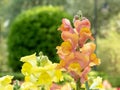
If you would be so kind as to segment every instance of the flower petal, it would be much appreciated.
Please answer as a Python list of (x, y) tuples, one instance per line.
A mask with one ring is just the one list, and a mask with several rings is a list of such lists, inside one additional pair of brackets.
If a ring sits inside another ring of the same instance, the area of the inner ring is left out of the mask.
[(90, 67), (86, 67), (82, 73), (81, 76), (81, 80), (80, 78), (81, 83), (83, 83), (88, 80), (88, 78), (87, 74), (90, 72), (91, 68)]
[(58, 30), (65, 31), (72, 31), (72, 29), (70, 21), (68, 19), (64, 18), (63, 20), (62, 18), (62, 24), (58, 29)]
[(36, 66), (37, 62), (36, 60), (37, 56), (36, 58), (36, 53), (33, 54), (28, 56), (26, 56), (21, 58), (20, 61), (29, 63), (33, 66)]
[(78, 40), (79, 38), (77, 34), (76, 33), (72, 33), (65, 31), (63, 32), (62, 32), (61, 36), (64, 41), (70, 41), (70, 43), (71, 43), (73, 48), (75, 49), (78, 45)]
[(66, 41), (62, 43), (61, 46), (57, 46), (56, 49), (58, 50), (57, 53), (60, 57), (62, 59), (66, 56), (70, 54), (72, 50), (72, 47), (70, 42), (68, 41)]
[(99, 65), (100, 63), (100, 59), (99, 59), (95, 56), (97, 55), (93, 53), (92, 55), (91, 53), (90, 60), (90, 66)]
[(85, 42), (89, 39), (94, 40), (93, 35), (92, 37), (91, 31), (87, 28), (82, 28), (79, 33), (80, 35), (79, 44), (81, 48)]
[(85, 27), (89, 29), (90, 29), (90, 21), (88, 19), (84, 19), (84, 20), (79, 21), (81, 20), (75, 20), (74, 25), (78, 33), (80, 32), (81, 28)]
[(88, 44), (84, 44), (84, 45), (81, 49), (82, 53), (89, 56), (93, 53), (94, 53), (96, 46), (94, 43), (86, 43)]

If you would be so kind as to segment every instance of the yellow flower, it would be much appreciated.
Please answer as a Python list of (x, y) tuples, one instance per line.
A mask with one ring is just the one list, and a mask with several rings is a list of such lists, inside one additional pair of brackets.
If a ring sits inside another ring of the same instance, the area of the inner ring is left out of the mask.
[(36, 58), (37, 60), (36, 54), (37, 53), (27, 56), (21, 58), (20, 61), (29, 63), (33, 66), (36, 66), (37, 65), (37, 61)]
[[(13, 85), (7, 85), (6, 87), (4, 87), (4, 89), (2, 89), (2, 90), (13, 90)], [(1, 90), (1, 89), (0, 90)]]
[(32, 65), (29, 63), (24, 63), (21, 70), (22, 74), (26, 76), (26, 75), (30, 75), (32, 72), (31, 73)]
[(24, 82), (21, 86), (20, 90), (39, 90), (36, 85), (31, 82)]
[[(22, 70), (21, 70), (22, 72), (25, 76), (25, 82), (30, 82), (32, 82), (29, 84), (31, 85), (31, 83), (32, 83), (36, 85), (36, 87), (38, 87), (42, 88), (42, 87), (46, 89), (47, 90), (49, 90), (52, 83), (54, 82), (58, 82), (62, 80), (63, 80), (63, 78), (61, 70), (55, 69), (57, 68), (57, 64), (55, 62), (54, 64), (49, 60), (47, 56), (44, 56), (41, 52), (39, 56), (36, 56), (35, 54), (23, 57), (22, 59), (21, 57), (21, 61), (24, 62), (23, 67), (22, 65)], [(22, 89), (25, 90), (29, 90), (27, 89)], [(25, 84), (26, 87), (26, 83)], [(40, 88), (39, 90), (41, 90)], [(24, 84), (23, 85), (24, 87)]]
[(25, 80), (26, 82), (30, 81), (30, 76), (28, 75), (29, 76), (25, 76)]
[(52, 84), (52, 77), (49, 75), (50, 74), (45, 71), (44, 71), (42, 72), (41, 73), (41, 74), (38, 79), (38, 82), (37, 83), (41, 85), (43, 85), (50, 84), (48, 85)]
[(10, 83), (12, 82), (13, 76), (7, 75), (0, 78), (0, 90), (13, 90), (13, 87)]
[(63, 76), (61, 71), (59, 70), (55, 70), (55, 73), (54, 82), (58, 82), (63, 80)]
[(13, 79), (13, 76), (7, 75), (5, 76), (0, 78), (0, 85), (6, 85), (10, 84), (12, 79)]
[[(52, 65), (48, 65), (43, 67), (36, 68), (36, 69), (32, 71), (36, 73), (33, 74), (36, 74), (39, 76), (38, 79), (38, 80), (37, 84), (40, 85), (38, 84), (43, 85), (41, 84), (46, 85), (48, 85), (46, 84), (51, 85), (53, 81), (56, 82), (61, 81), (63, 79), (62, 72), (60, 70), (56, 69), (57, 65), (58, 64), (50, 64)], [(38, 73), (40, 74), (38, 75), (37, 73)]]
[(93, 82), (90, 87), (90, 89), (95, 89), (104, 90), (102, 83), (102, 78), (101, 77), (97, 77), (97, 78), (93, 80)]

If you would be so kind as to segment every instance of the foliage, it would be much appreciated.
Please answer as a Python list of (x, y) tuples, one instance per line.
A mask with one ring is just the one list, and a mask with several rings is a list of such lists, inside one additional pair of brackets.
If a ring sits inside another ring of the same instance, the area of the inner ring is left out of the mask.
[(50, 60), (51, 60), (54, 62), (58, 62), (58, 60), (55, 51), (56, 53), (56, 48), (55, 50), (56, 45), (60, 43), (61, 41), (60, 37), (60, 33), (58, 32), (56, 32), (56, 30), (61, 21), (61, 18), (66, 17), (70, 18), (70, 15), (69, 15), (62, 10), (61, 8), (55, 7), (38, 7), (27, 11), (28, 12), (23, 13), (17, 17), (11, 26), (11, 29), (9, 33), (8, 41), (9, 59), (9, 65), (14, 69), (12, 70), (16, 71), (20, 70), (21, 63), (19, 61), (20, 57), (23, 56), (30, 54), (34, 52), (37, 52), (42, 51), (49, 56)]
[(120, 87), (120, 79), (119, 75), (115, 75), (117, 76), (112, 77), (114, 76), (108, 76), (108, 78), (107, 78), (114, 88), (115, 87)]
[[(119, 41), (120, 35), (120, 22), (119, 24), (120, 20), (120, 13), (116, 15), (117, 16), (112, 17), (108, 24), (109, 25), (107, 25), (103, 27), (100, 28), (104, 30), (101, 32), (101, 36), (98, 38), (97, 39), (98, 48), (97, 49), (97, 53), (98, 55), (101, 59), (102, 64), (98, 67), (98, 70), (101, 71), (105, 72), (108, 76), (109, 81), (110, 79), (110, 83), (111, 81), (114, 87), (116, 83), (116, 86), (120, 86), (119, 80), (116, 78), (120, 76), (120, 65), (119, 67), (120, 59), (120, 45), (119, 47), (120, 43)], [(114, 77), (114, 80), (113, 78), (109, 78), (110, 77)]]
[(120, 48), (119, 45), (120, 43), (118, 42), (120, 37), (119, 33), (117, 33), (114, 31), (110, 31), (109, 34), (106, 39), (98, 39), (98, 55), (101, 59), (102, 64), (98, 67), (98, 70), (101, 71), (105, 72), (108, 76), (108, 77), (111, 76), (109, 77), (117, 76), (113, 78), (115, 79), (108, 78), (112, 83), (114, 87), (116, 82), (117, 87), (120, 83), (118, 83), (118, 79), (116, 78), (120, 75), (119, 71), (120, 73), (120, 68), (119, 63), (120, 63), (119, 59), (120, 61), (120, 55), (119, 57), (120, 51), (119, 52)]
[[(116, 73), (120, 74), (119, 71), (120, 73), (120, 68), (118, 64), (120, 63), (119, 61), (120, 57), (119, 55), (120, 53), (119, 49), (120, 49), (119, 45), (120, 43), (119, 41), (120, 35), (119, 29), (120, 27), (119, 23), (120, 19), (120, 14), (117, 14), (119, 15), (115, 15), (117, 16), (112, 18), (107, 26), (103, 26), (105, 27), (103, 28), (107, 30), (103, 30), (102, 35), (103, 35), (101, 39), (101, 37), (99, 37), (97, 43), (98, 41), (98, 48), (97, 52), (98, 50), (98, 55), (101, 59), (103, 63), (101, 65), (99, 68), (100, 69), (110, 74), (111, 74), (115, 75)], [(113, 66), (115, 67), (110, 67)], [(105, 68), (107, 69), (104, 69)]]

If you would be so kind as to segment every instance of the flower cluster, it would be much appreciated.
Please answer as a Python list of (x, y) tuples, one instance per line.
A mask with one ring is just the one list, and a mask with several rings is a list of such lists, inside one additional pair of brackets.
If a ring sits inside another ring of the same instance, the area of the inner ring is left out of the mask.
[[(89, 82), (88, 78), (88, 74), (93, 66), (98, 65), (100, 64), (100, 60), (99, 60), (94, 52), (95, 50), (96, 45), (93, 42), (94, 39), (90, 30), (90, 23), (88, 19), (84, 18), (80, 20), (79, 17), (75, 17), (73, 21), (73, 24), (75, 28), (73, 28), (69, 20), (65, 18), (62, 21), (62, 25), (57, 29), (62, 31), (61, 36), (63, 40), (63, 43), (59, 46), (55, 47), (57, 48), (57, 53), (59, 56), (61, 60), (60, 59), (60, 63), (52, 63), (48, 58), (48, 57), (43, 55), (41, 51), (37, 57), (36, 54), (37, 53), (27, 56), (23, 57), (19, 60), (23, 62), (23, 65), (21, 71), (25, 78), (24, 82), (20, 85), (16, 83), (16, 84), (11, 85), (13, 77), (8, 75), (0, 78), (0, 90), (82, 90), (90, 90), (86, 88), (84, 83), (87, 81), (88, 81), (89, 85), (91, 90), (94, 89), (104, 90), (101, 83), (102, 83), (102, 79), (99, 77), (96, 79), (92, 80), (92, 83)], [(78, 85), (79, 88), (75, 87)]]
[(68, 72), (70, 73), (73, 78), (77, 81), (80, 79), (81, 83), (85, 83), (83, 82), (87, 81), (87, 75), (90, 70), (91, 67), (100, 64), (100, 60), (96, 57), (96, 54), (94, 53), (96, 45), (92, 42), (88, 42), (89, 39), (89, 41), (91, 40), (93, 41), (94, 39), (90, 30), (90, 23), (88, 19), (84, 18), (81, 21), (80, 19), (75, 17), (73, 23), (75, 28), (73, 28), (69, 20), (65, 18), (62, 21), (62, 25), (57, 29), (62, 31), (61, 36), (64, 42), (60, 45), (62, 46), (57, 46), (57, 53), (59, 56), (61, 60), (59, 65), (58, 68), (63, 68)]
[(50, 88), (53, 82), (58, 82), (62, 80), (63, 79), (61, 70), (60, 69), (56, 69), (57, 64), (55, 62), (54, 64), (49, 60), (47, 56), (42, 55), (42, 54), (41, 52), (39, 56), (37, 56), (34, 54), (29, 56), (23, 57), (21, 59), (22, 63), (23, 61), (24, 63), (22, 67), (22, 70), (21, 70), (23, 74), (25, 77), (25, 82), (22, 84), (21, 89), (24, 90), (28, 90), (32, 88), (32, 90), (40, 90), (44, 89), (46, 90), (50, 90)]

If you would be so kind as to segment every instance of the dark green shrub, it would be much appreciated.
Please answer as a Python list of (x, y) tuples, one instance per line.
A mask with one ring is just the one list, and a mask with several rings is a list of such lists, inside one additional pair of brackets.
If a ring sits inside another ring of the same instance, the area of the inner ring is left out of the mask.
[(65, 18), (70, 18), (70, 15), (69, 15), (60, 8), (56, 7), (36, 7), (21, 14), (16, 18), (11, 26), (10, 32), (9, 33), (8, 42), (9, 60), (9, 64), (11, 68), (12, 66), (13, 71), (17, 71), (21, 69), (21, 66), (20, 57), (31, 54), (36, 53), (34, 52), (39, 53), (39, 51), (41, 51), (48, 56), (51, 61), (54, 62), (58, 62), (58, 58), (56, 54), (56, 46), (61, 44), (60, 32), (57, 31), (57, 28), (60, 26), (62, 18), (67, 17)]

